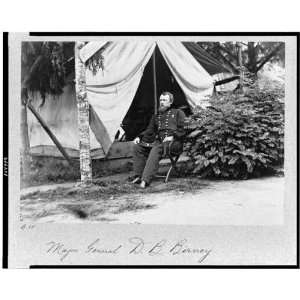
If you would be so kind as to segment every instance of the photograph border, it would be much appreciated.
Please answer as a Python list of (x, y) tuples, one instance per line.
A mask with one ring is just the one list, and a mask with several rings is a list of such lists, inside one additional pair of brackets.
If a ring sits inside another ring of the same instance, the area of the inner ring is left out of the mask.
[(8, 169), (9, 147), (8, 148), (9, 140), (9, 103), (8, 99), (9, 95), (8, 93), (9, 89), (9, 62), (8, 33), (4, 31), (3, 36), (3, 98), (2, 105), (3, 133), (3, 141), (2, 145), (3, 161), (2, 159), (3, 167), (3, 178), (2, 185), (3, 209), (2, 216), (3, 220), (2, 227), (3, 232), (2, 263), (2, 268), (8, 268), (8, 212), (8, 201), (9, 197), (8, 190)]
[[(296, 94), (297, 98), (296, 109), (297, 129), (296, 127), (297, 147), (297, 168), (296, 179), (298, 184), (299, 172), (299, 84), (300, 86), (299, 74), (300, 32), (30, 32), (28, 36), (37, 37), (74, 36), (80, 37), (103, 36), (195, 36), (284, 36), (289, 36), (296, 37), (296, 43), (297, 47), (296, 52), (297, 63), (296, 72), (297, 87)], [(8, 255), (9, 251), (8, 240), (9, 239), (8, 230), (9, 196), (8, 191), (9, 167), (8, 163), (9, 155), (9, 100), (9, 50), (8, 41), (9, 33), (4, 31), (3, 36), (3, 145), (3, 211), (3, 236), (2, 259), (2, 268), (8, 268)], [(269, 269), (273, 268), (278, 269), (292, 269), (299, 268), (299, 186), (297, 183), (297, 188), (296, 195), (297, 199), (296, 204), (296, 214), (297, 218), (296, 223), (296, 235), (296, 252), (297, 256), (295, 265), (32, 265), (28, 268), (85, 268), (89, 269), (100, 268), (111, 269), (116, 268), (125, 269), (130, 268), (139, 269), (143, 268), (152, 269), (159, 269), (163, 268), (176, 269), (185, 269), (189, 268), (202, 269)]]

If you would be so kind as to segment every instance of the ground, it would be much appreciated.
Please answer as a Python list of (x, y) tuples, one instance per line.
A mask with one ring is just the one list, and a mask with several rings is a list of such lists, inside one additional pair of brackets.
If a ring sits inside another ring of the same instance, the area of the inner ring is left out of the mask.
[(127, 174), (121, 174), (96, 180), (92, 186), (81, 190), (75, 182), (60, 184), (38, 186), (27, 188), (21, 190), (21, 219), (25, 221), (44, 222), (94, 222), (156, 224), (213, 225), (278, 225), (283, 223), (284, 177), (267, 177), (258, 179), (242, 180), (206, 180), (195, 178), (173, 178), (167, 185), (160, 179), (156, 180), (148, 189), (142, 190), (136, 185), (129, 184), (126, 180)]

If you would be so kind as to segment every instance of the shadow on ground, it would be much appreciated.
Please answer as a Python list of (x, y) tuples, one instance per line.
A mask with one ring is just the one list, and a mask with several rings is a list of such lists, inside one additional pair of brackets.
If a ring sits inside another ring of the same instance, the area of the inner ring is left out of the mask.
[(21, 219), (25, 221), (48, 222), (65, 222), (77, 220), (78, 222), (87, 221), (96, 221), (109, 222), (118, 220), (118, 214), (129, 212), (143, 211), (157, 208), (155, 204), (145, 202), (143, 197), (153, 194), (170, 192), (179, 195), (186, 193), (195, 193), (201, 189), (210, 187), (208, 181), (201, 180), (196, 178), (181, 178), (179, 179), (174, 179), (170, 182), (166, 184), (160, 181), (154, 181), (150, 187), (144, 190), (135, 185), (129, 183), (124, 180), (111, 180), (95, 179), (90, 187), (86, 188), (81, 188), (75, 185), (66, 187), (57, 187), (53, 186), (51, 189), (44, 191), (38, 190), (31, 192), (22, 194), (21, 199)]

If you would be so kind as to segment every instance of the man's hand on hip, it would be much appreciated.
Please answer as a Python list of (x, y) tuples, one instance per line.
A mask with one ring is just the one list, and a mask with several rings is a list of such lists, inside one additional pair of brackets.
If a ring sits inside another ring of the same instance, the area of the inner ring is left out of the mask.
[(135, 144), (139, 144), (140, 142), (140, 138), (138, 137), (136, 137), (133, 142)]

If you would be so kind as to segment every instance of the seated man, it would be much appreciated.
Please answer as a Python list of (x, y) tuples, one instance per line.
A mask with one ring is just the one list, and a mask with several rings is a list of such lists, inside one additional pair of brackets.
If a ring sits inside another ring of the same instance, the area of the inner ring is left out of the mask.
[(183, 111), (171, 107), (174, 99), (172, 94), (168, 92), (163, 92), (160, 97), (159, 111), (157, 116), (153, 116), (146, 130), (141, 133), (134, 141), (133, 154), (133, 164), (134, 178), (132, 183), (139, 183), (142, 188), (147, 187), (158, 170), (160, 160), (162, 156), (168, 153), (172, 155), (180, 154), (183, 148), (182, 139), (185, 135), (184, 124), (185, 115)]

